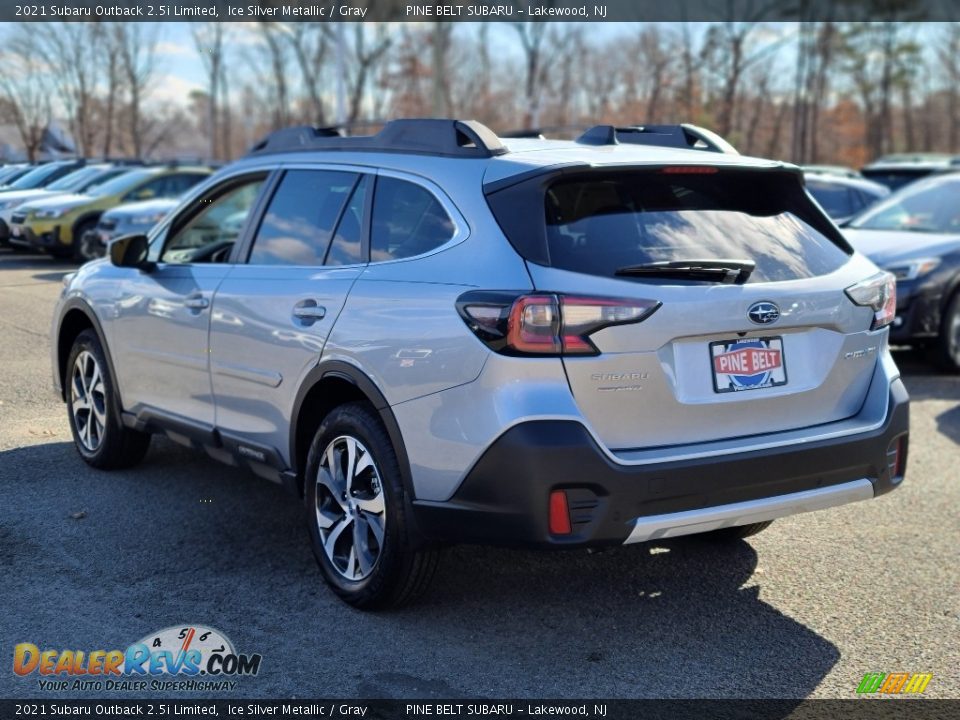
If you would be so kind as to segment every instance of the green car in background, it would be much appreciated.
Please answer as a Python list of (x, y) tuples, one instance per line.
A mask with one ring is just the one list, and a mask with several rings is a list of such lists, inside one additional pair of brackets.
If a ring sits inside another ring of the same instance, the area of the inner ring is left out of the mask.
[(56, 257), (70, 257), (80, 260), (91, 259), (83, 257), (80, 239), (88, 231), (94, 228), (103, 212), (123, 203), (157, 198), (176, 197), (212, 174), (212, 169), (204, 167), (165, 166), (135, 169), (90, 189), (87, 193), (63, 195), (29, 202), (19, 206), (10, 218), (10, 242), (21, 246), (28, 245), (45, 251)]

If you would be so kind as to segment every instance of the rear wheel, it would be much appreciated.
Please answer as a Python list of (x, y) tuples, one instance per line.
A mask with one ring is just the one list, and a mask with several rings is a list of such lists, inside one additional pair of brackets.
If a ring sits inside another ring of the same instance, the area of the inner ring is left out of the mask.
[(118, 469), (134, 465), (143, 458), (149, 447), (150, 435), (132, 430), (122, 424), (116, 399), (114, 382), (111, 376), (99, 338), (93, 330), (85, 330), (77, 336), (68, 358), (65, 379), (69, 421), (76, 448), (83, 459), (90, 465), (99, 469)]
[(932, 349), (934, 362), (943, 370), (953, 373), (960, 373), (960, 292), (956, 292), (948, 304), (942, 318), (940, 334)]
[(719, 529), (705, 534), (704, 537), (723, 542), (728, 542), (740, 540), (757, 534), (770, 527), (773, 521), (767, 521), (750, 524)]
[(349, 604), (362, 609), (378, 609), (399, 606), (412, 601), (425, 590), (437, 566), (438, 550), (431, 547), (415, 547), (411, 539), (405, 492), (401, 483), (399, 465), (388, 435), (374, 411), (365, 403), (349, 403), (333, 410), (320, 425), (310, 449), (306, 469), (305, 503), (312, 548), (325, 580), (334, 592)]

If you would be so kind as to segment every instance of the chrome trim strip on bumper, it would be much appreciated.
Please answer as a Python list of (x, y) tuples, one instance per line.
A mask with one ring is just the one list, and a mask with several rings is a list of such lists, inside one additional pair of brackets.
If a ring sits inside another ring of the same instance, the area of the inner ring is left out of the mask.
[(872, 483), (867, 479), (860, 479), (833, 486), (766, 498), (694, 510), (635, 518), (633, 522), (634, 528), (623, 544), (701, 533), (723, 528), (750, 524), (873, 498), (874, 494)]

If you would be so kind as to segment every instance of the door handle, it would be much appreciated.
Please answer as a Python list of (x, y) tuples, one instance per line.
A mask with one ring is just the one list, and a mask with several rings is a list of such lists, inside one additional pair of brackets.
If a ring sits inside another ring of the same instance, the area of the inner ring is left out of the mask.
[(315, 322), (324, 318), (326, 313), (326, 308), (317, 304), (315, 300), (304, 300), (293, 307), (293, 316), (299, 320), (303, 321), (309, 324)]
[(209, 305), (209, 300), (201, 295), (197, 294), (186, 297), (184, 301), (184, 306), (189, 309), (194, 310), (201, 310), (207, 308)]

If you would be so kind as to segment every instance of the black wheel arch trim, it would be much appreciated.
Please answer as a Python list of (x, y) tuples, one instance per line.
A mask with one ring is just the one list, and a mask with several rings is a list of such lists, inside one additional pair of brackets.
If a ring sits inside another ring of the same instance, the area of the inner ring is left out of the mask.
[(319, 383), (326, 379), (336, 378), (352, 384), (360, 393), (364, 395), (377, 412), (387, 431), (396, 454), (404, 488), (408, 498), (412, 500), (415, 496), (409, 461), (398, 422), (385, 397), (375, 383), (361, 370), (347, 362), (335, 360), (320, 363), (311, 370), (301, 384), (296, 396), (291, 417), (290, 442), (289, 455), (293, 471), (300, 477), (305, 469), (296, 467), (298, 424), (304, 401), (311, 390)]
[(60, 380), (60, 391), (61, 399), (66, 403), (66, 367), (60, 367), (61, 348), (61, 337), (64, 319), (71, 311), (78, 310), (86, 316), (98, 338), (107, 363), (113, 387), (114, 397), (118, 418), (123, 411), (123, 405), (121, 399), (121, 394), (110, 350), (101, 324), (92, 307), (83, 299), (79, 297), (74, 297), (67, 300), (62, 307), (58, 317), (56, 331), (57, 355), (57, 373)]

